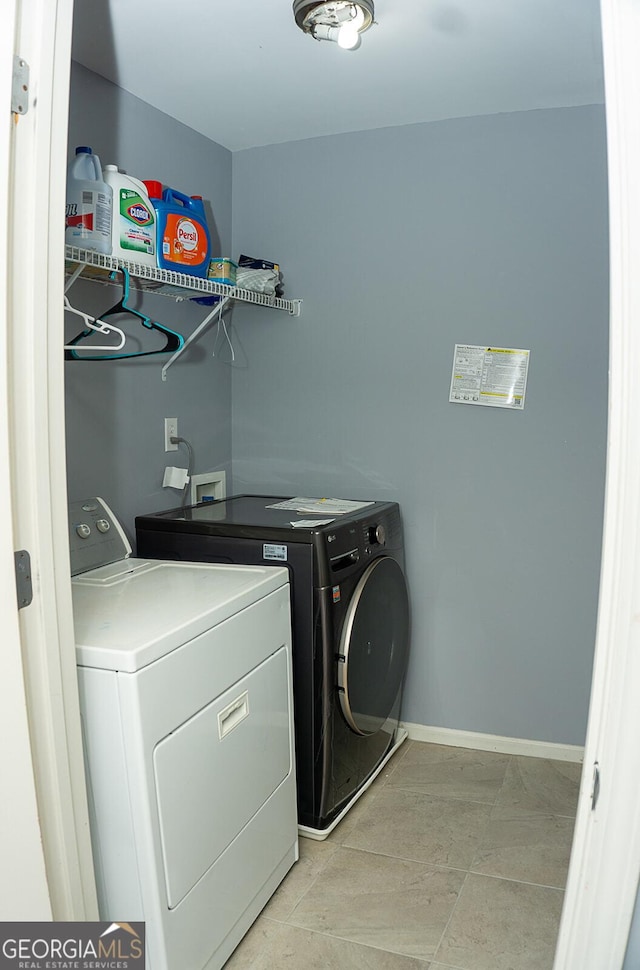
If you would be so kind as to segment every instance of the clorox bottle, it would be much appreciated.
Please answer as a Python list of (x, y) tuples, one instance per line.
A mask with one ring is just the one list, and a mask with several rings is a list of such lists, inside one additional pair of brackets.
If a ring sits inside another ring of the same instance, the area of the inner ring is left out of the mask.
[(111, 231), (112, 255), (153, 267), (157, 267), (156, 254), (156, 215), (143, 183), (137, 179), (120, 172), (116, 165), (105, 165), (103, 178), (113, 191), (113, 207)]
[(162, 199), (153, 199), (158, 221), (157, 236), (157, 263), (161, 268), (203, 277), (207, 276), (210, 253), (210, 238), (203, 205), (202, 197), (189, 197), (170, 188), (165, 188), (162, 194)]
[(69, 245), (106, 254), (111, 254), (112, 188), (104, 182), (99, 157), (87, 146), (76, 147), (76, 154), (69, 168), (67, 180), (65, 242)]

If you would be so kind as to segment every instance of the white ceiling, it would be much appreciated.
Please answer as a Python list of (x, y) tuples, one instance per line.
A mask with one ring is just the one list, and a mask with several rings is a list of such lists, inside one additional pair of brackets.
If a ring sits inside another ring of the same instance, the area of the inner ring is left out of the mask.
[(363, 34), (361, 49), (345, 52), (332, 43), (315, 41), (296, 27), (289, 0), (75, 0), (73, 57), (81, 63), (232, 151), (328, 134), (492, 113), (598, 103), (604, 101), (598, 0), (375, 0), (376, 24)]

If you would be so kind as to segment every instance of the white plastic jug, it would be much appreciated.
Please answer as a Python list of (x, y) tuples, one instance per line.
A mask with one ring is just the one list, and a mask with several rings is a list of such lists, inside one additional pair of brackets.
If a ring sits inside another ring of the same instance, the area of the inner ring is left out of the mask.
[(120, 172), (116, 165), (105, 165), (103, 172), (103, 178), (113, 191), (113, 204), (111, 230), (112, 254), (118, 257), (150, 266), (156, 267), (156, 214), (143, 183), (139, 180)]
[(104, 182), (99, 157), (93, 153), (91, 147), (81, 146), (76, 149), (76, 154), (68, 170), (66, 204), (66, 221), (65, 242), (70, 245), (107, 254), (111, 254), (112, 191), (110, 186)]

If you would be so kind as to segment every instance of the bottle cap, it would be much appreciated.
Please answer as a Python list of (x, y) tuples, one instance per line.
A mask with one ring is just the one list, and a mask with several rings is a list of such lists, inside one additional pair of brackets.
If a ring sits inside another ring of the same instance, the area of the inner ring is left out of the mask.
[(143, 184), (144, 184), (148, 192), (149, 198), (162, 199), (162, 182), (155, 180), (143, 180)]

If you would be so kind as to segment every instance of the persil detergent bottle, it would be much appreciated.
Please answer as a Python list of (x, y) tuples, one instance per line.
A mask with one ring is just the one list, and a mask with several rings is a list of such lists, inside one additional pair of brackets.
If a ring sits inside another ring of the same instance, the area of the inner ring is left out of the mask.
[(170, 188), (165, 188), (162, 194), (162, 199), (152, 199), (157, 215), (157, 263), (161, 268), (203, 277), (207, 277), (210, 253), (210, 240), (202, 198), (187, 196)]
[(70, 165), (67, 177), (65, 242), (69, 245), (106, 254), (111, 254), (112, 192), (111, 187), (104, 182), (99, 157), (92, 152), (91, 147), (81, 146), (76, 149), (75, 157)]
[(132, 177), (119, 172), (116, 165), (105, 165), (103, 172), (104, 180), (113, 190), (113, 207), (111, 231), (112, 253), (116, 256), (156, 268), (156, 215), (143, 183)]

